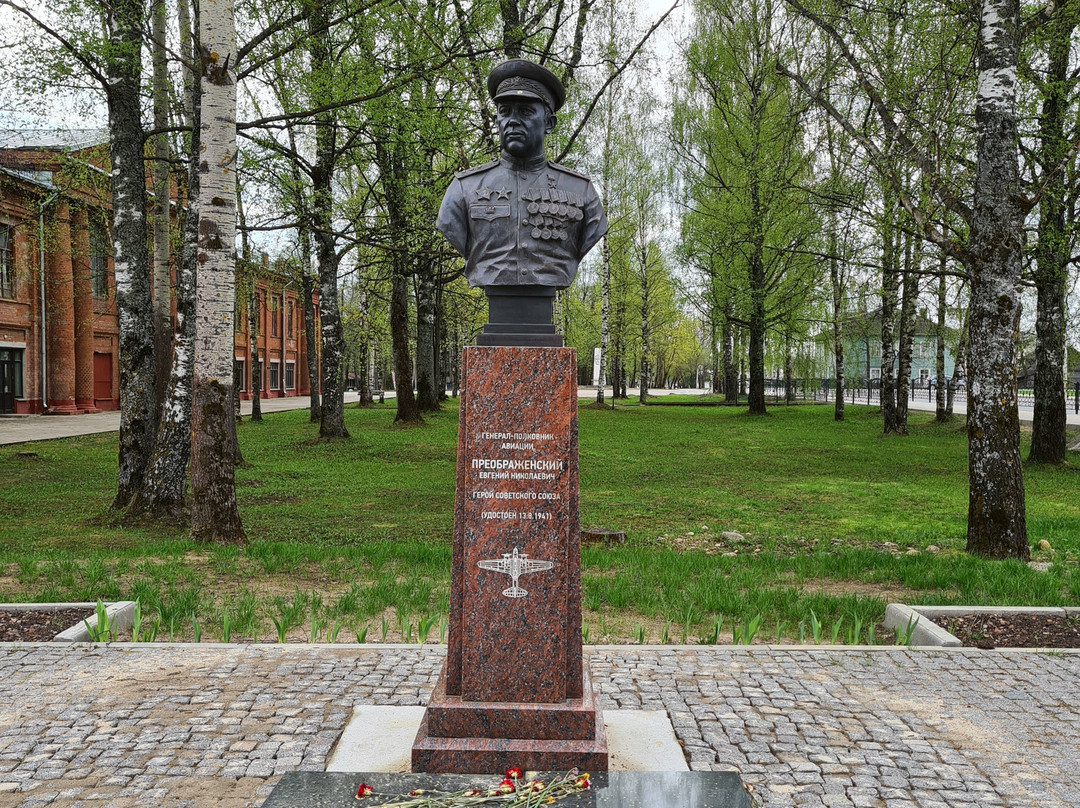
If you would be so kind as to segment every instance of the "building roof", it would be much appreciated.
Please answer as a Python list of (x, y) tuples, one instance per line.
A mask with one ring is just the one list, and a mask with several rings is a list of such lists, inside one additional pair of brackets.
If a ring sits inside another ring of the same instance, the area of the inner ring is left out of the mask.
[(49, 171), (45, 171), (23, 170), (0, 165), (0, 172), (48, 190), (54, 190), (56, 187), (53, 182), (53, 173)]
[(0, 128), (0, 149), (24, 150), (75, 151), (110, 142), (108, 130), (103, 128), (83, 129), (55, 129), (45, 130)]

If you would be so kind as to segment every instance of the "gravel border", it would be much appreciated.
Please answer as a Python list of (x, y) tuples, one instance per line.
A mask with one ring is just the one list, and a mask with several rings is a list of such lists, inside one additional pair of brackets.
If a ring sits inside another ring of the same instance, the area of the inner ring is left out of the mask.
[[(31, 611), (46, 612), (70, 609), (85, 609), (96, 610), (97, 602), (55, 602), (53, 603), (16, 603), (0, 604), (0, 611), (25, 612)], [(106, 603), (106, 616), (110, 627), (114, 627), (118, 631), (125, 631), (132, 628), (135, 604), (134, 600)], [(91, 642), (91, 634), (86, 625), (79, 623), (55, 635), (52, 642)], [(93, 629), (97, 627), (97, 611), (86, 620)]]

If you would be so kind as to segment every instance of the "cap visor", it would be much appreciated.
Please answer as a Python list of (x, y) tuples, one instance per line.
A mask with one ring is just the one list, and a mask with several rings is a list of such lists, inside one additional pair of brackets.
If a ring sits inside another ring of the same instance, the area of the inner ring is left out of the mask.
[(548, 105), (548, 101), (541, 96), (528, 90), (519, 89), (503, 92), (493, 96), (493, 101), (523, 99), (536, 100)]

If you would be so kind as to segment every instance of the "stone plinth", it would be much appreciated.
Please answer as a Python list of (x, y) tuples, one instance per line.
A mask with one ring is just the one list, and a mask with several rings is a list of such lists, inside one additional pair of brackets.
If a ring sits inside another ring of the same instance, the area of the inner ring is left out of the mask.
[(543, 770), (587, 765), (591, 770), (606, 770), (606, 743), (582, 657), (581, 632), (580, 545), (578, 511), (576, 352), (570, 348), (500, 347), (479, 346), (464, 349), (449, 632), (447, 662), (413, 748), (413, 771), (467, 772), (489, 771), (515, 764)]
[(593, 740), (597, 733), (597, 712), (592, 695), (588, 666), (583, 667), (583, 690), (589, 695), (585, 698), (574, 698), (555, 703), (497, 702), (466, 701), (459, 696), (448, 695), (445, 691), (445, 672), (440, 678), (429, 702), (426, 718), (430, 734), (442, 738), (475, 737), (502, 738), (518, 738), (525, 732), (529, 738), (552, 740), (564, 739)]

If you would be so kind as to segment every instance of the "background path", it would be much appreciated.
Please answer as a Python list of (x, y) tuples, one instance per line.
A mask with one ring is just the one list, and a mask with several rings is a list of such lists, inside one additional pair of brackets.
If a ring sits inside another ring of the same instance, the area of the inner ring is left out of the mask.
[[(119, 431), (120, 412), (112, 411), (78, 416), (0, 416), (0, 445), (14, 444), (65, 437)], [(310, 404), (309, 396), (262, 399), (261, 409), (265, 413), (308, 408)], [(701, 395), (707, 391), (697, 389), (649, 390), (649, 395), (654, 397), (675, 394)], [(1067, 415), (1067, 426), (1072, 431), (1080, 431), (1080, 414), (1073, 413), (1071, 398)], [(935, 404), (919, 397), (909, 403), (909, 409), (934, 411)], [(579, 398), (595, 399), (595, 387), (578, 387)], [(1020, 420), (1023, 425), (1031, 426), (1031, 409), (1020, 408)], [(244, 417), (251, 414), (251, 401), (243, 401), (240, 408)], [(356, 392), (349, 392), (344, 395), (346, 404), (355, 403), (358, 397)], [(956, 404), (955, 410), (957, 417), (962, 416), (967, 412), (963, 404)], [(637, 388), (628, 388), (630, 400), (636, 402)], [(393, 400), (393, 390), (384, 394), (387, 400)], [(610, 405), (611, 393), (608, 388), (605, 400)], [(783, 404), (773, 404), (770, 399), (767, 406), (783, 406)]]

